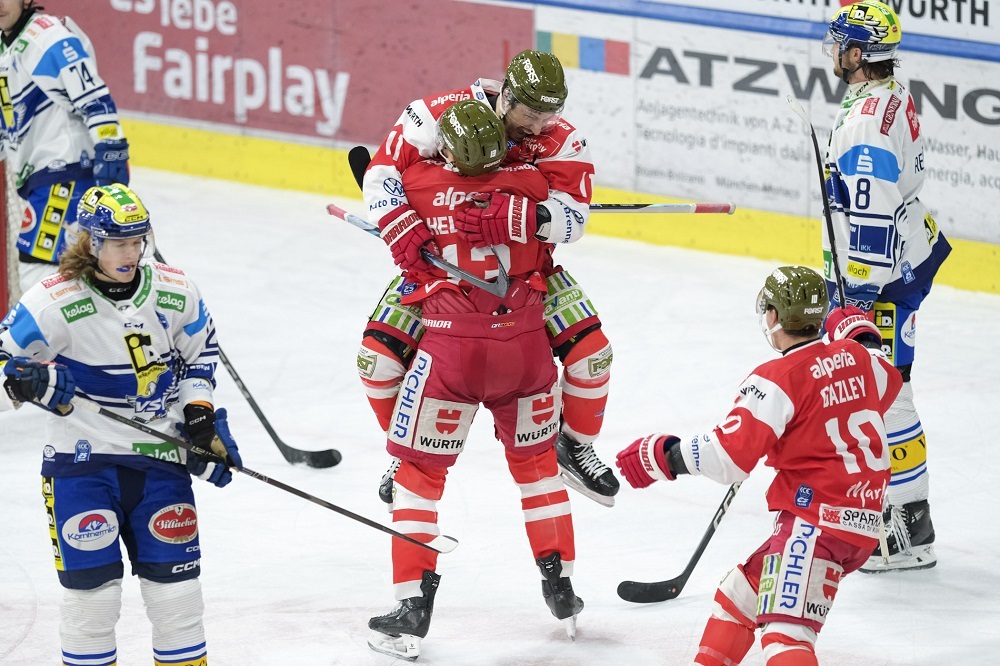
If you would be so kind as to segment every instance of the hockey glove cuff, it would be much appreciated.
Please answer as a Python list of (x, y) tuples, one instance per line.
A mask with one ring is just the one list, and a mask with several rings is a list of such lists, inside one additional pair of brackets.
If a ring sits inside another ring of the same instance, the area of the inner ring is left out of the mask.
[(203, 449), (209, 449), (215, 434), (215, 412), (209, 403), (194, 402), (184, 406), (183, 411), (185, 419), (183, 433), (191, 443)]
[(69, 369), (65, 366), (53, 363), (33, 361), (25, 357), (12, 357), (2, 366), (3, 374), (6, 378), (3, 387), (10, 399), (17, 402), (35, 404), (59, 416), (67, 416), (73, 409), (71, 402), (76, 389), (75, 381)]
[(460, 236), (474, 247), (483, 247), (514, 242), (525, 244), (535, 236), (538, 227), (536, 205), (526, 197), (496, 192), (492, 193), (475, 193), (469, 197), (474, 205), (457, 211), (454, 216), (456, 228)]
[(837, 340), (852, 339), (871, 349), (880, 349), (882, 344), (881, 333), (874, 323), (874, 315), (870, 312), (865, 312), (859, 308), (852, 306), (842, 308), (835, 308), (828, 314), (825, 325), (831, 340)]
[(633, 488), (644, 488), (659, 480), (673, 480), (677, 477), (671, 470), (667, 460), (668, 450), (680, 441), (676, 436), (656, 433), (637, 440), (619, 453), (616, 458), (616, 464), (621, 474)]
[(232, 472), (230, 468), (242, 469), (243, 465), (237, 445), (230, 432), (227, 419), (227, 413), (225, 409), (220, 409), (214, 413), (214, 435), (208, 448), (211, 452), (212, 456), (202, 456), (189, 451), (187, 455), (187, 468), (190, 473), (221, 488), (227, 485), (232, 479)]

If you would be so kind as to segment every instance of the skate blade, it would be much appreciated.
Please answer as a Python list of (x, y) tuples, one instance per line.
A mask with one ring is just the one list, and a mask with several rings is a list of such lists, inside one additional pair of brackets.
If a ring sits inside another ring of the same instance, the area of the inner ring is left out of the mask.
[(858, 571), (868, 574), (879, 574), (900, 571), (913, 571), (933, 568), (937, 562), (932, 545), (913, 547), (911, 554), (907, 556), (891, 555), (887, 564), (881, 556), (872, 556)]
[(577, 477), (560, 467), (560, 474), (565, 485), (573, 490), (605, 507), (613, 507), (615, 503), (615, 496), (605, 496), (595, 492), (584, 485)]
[(573, 616), (562, 620), (567, 635), (572, 641), (576, 641), (576, 620), (577, 616), (575, 615)]
[(405, 634), (395, 637), (373, 630), (368, 639), (368, 644), (371, 649), (376, 652), (408, 661), (415, 661), (420, 655), (421, 637)]

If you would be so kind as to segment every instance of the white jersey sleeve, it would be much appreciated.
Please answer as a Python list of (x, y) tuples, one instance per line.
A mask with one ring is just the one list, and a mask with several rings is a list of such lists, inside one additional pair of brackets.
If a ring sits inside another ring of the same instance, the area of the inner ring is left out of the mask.
[[(141, 280), (137, 291), (127, 300), (111, 301), (81, 278), (67, 280), (57, 275), (31, 288), (0, 325), (0, 353), (63, 364), (72, 371), (79, 394), (126, 418), (141, 420), (153, 429), (176, 436), (183, 418), (182, 407), (195, 399), (211, 403), (218, 351), (214, 323), (196, 287), (181, 270), (162, 264), (140, 262)], [(76, 410), (66, 418), (49, 418), (46, 457), (42, 465), (54, 473), (71, 468), (80, 441), (87, 442), (87, 456), (147, 456), (174, 463), (184, 463), (184, 451), (86, 410)]]
[(94, 143), (124, 137), (119, 121), (116, 106), (105, 83), (99, 75), (91, 41), (71, 19), (60, 20), (46, 14), (35, 14), (10, 46), (0, 49), (0, 79), (6, 89), (1, 123), (6, 151), (17, 174), (17, 185), (19, 189), (32, 179), (44, 178), (51, 169), (64, 179), (75, 180), (81, 176), (80, 169), (90, 169)]

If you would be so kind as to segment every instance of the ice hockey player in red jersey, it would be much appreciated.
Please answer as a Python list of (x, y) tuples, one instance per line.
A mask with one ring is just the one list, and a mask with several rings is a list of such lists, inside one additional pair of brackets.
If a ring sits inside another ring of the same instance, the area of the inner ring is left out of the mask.
[(760, 627), (767, 666), (804, 666), (817, 664), (814, 645), (831, 608), (841, 579), (864, 564), (878, 542), (883, 504), (891, 472), (884, 416), (903, 385), (900, 373), (882, 356), (880, 335), (874, 323), (857, 308), (837, 308), (828, 316), (829, 343), (818, 337), (829, 304), (824, 280), (813, 269), (788, 265), (770, 273), (758, 297), (757, 309), (764, 334), (782, 356), (759, 366), (742, 382), (729, 415), (710, 432), (683, 439), (667, 434), (653, 434), (636, 441), (618, 454), (617, 465), (631, 486), (642, 489), (657, 480), (674, 480), (681, 474), (701, 475), (726, 485), (745, 480), (762, 457), (777, 473), (767, 493), (768, 508), (777, 513), (773, 534), (745, 562), (729, 572), (720, 585), (694, 663), (719, 666), (739, 664), (754, 642), (754, 631)]
[[(370, 220), (378, 224), (397, 264), (404, 272), (429, 268), (420, 255), (420, 248), (431, 241), (434, 232), (414, 212), (409, 192), (403, 185), (403, 175), (410, 166), (439, 153), (435, 144), (437, 120), (456, 101), (472, 99), (487, 103), (504, 122), (509, 144), (504, 164), (531, 164), (542, 174), (548, 186), (545, 196), (523, 209), (515, 209), (503, 193), (493, 197), (486, 208), (454, 209), (454, 220), (481, 227), (484, 219), (516, 216), (520, 232), (552, 245), (573, 242), (582, 236), (589, 214), (594, 169), (585, 137), (560, 115), (568, 93), (562, 65), (553, 55), (527, 49), (511, 59), (502, 82), (482, 78), (470, 86), (414, 101), (407, 106), (371, 161), (362, 185)], [(620, 485), (613, 473), (597, 456), (592, 446), (601, 429), (608, 392), (612, 354), (611, 345), (603, 333), (596, 308), (573, 277), (550, 259), (542, 272), (546, 280), (546, 325), (552, 350), (564, 366), (561, 385), (565, 398), (557, 447), (559, 463), (568, 485), (605, 506), (612, 506)], [(406, 279), (399, 275), (392, 280), (367, 325), (358, 357), (358, 370), (370, 401), (382, 428), (386, 429), (401, 381), (423, 331), (419, 305), (402, 306), (398, 301)], [(478, 230), (471, 242), (484, 249), (490, 240), (500, 244), (505, 239), (487, 235), (494, 229), (500, 234), (505, 227), (487, 222), (486, 236)], [(379, 492), (385, 502), (391, 502), (393, 465), (384, 478)]]
[[(547, 255), (545, 244), (530, 234), (511, 233), (510, 241), (486, 250), (472, 246), (459, 231), (454, 212), (461, 206), (482, 205), (501, 192), (517, 206), (532, 205), (549, 194), (545, 177), (532, 165), (518, 164), (499, 168), (508, 146), (503, 124), (487, 106), (473, 99), (450, 106), (440, 117), (441, 157), (412, 164), (402, 176), (409, 203), (445, 258), (481, 278), (495, 277), (501, 260), (511, 278), (511, 287), (503, 298), (444, 275), (431, 267), (414, 271), (401, 300), (421, 304), (425, 329), (388, 423), (388, 452), (402, 461), (394, 478), (393, 527), (424, 543), (439, 534), (436, 506), (444, 491), (446, 473), (464, 448), (469, 429), (480, 404), (490, 410), (514, 481), (519, 488), (529, 544), (542, 576), (542, 595), (554, 617), (565, 622), (569, 635), (575, 635), (575, 616), (584, 608), (569, 582), (576, 553), (568, 494), (560, 477), (554, 444), (558, 435), (561, 392), (545, 329), (544, 304), (546, 285), (542, 271)], [(435, 572), (437, 553), (397, 539), (392, 544), (393, 580), (397, 607), (388, 614), (371, 618), (369, 645), (376, 651), (407, 659), (416, 659), (429, 627), (439, 575)], [(487, 195), (468, 201), (473, 192)]]

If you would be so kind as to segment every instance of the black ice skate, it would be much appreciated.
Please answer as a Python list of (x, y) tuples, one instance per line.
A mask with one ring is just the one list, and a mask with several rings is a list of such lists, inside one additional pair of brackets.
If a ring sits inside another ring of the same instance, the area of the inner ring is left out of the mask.
[(433, 571), (424, 571), (420, 588), (424, 596), (404, 599), (388, 614), (371, 618), (368, 624), (372, 631), (368, 639), (368, 645), (374, 651), (410, 661), (416, 660), (420, 655), (420, 641), (428, 634), (434, 599), (441, 577)]
[(906, 504), (901, 507), (889, 506), (883, 515), (888, 547), (888, 563), (882, 558), (881, 548), (876, 548), (872, 555), (859, 570), (865, 573), (882, 573), (890, 571), (927, 569), (936, 566), (936, 558), (933, 547), (935, 535), (929, 512), (929, 505), (927, 499)]
[(619, 482), (610, 468), (603, 464), (594, 451), (592, 444), (582, 444), (560, 432), (555, 445), (558, 462), (564, 483), (585, 496), (609, 508), (614, 505), (614, 497), (620, 489)]
[(562, 569), (560, 553), (554, 553), (544, 558), (540, 558), (536, 561), (544, 577), (542, 584), (543, 597), (553, 616), (564, 622), (567, 635), (574, 641), (576, 636), (576, 617), (584, 608), (584, 601), (576, 596), (573, 590), (571, 580), (567, 577), (561, 577)]
[(394, 477), (400, 466), (401, 462), (399, 458), (393, 457), (389, 467), (381, 479), (378, 493), (381, 500), (387, 504), (392, 505), (394, 501)]

